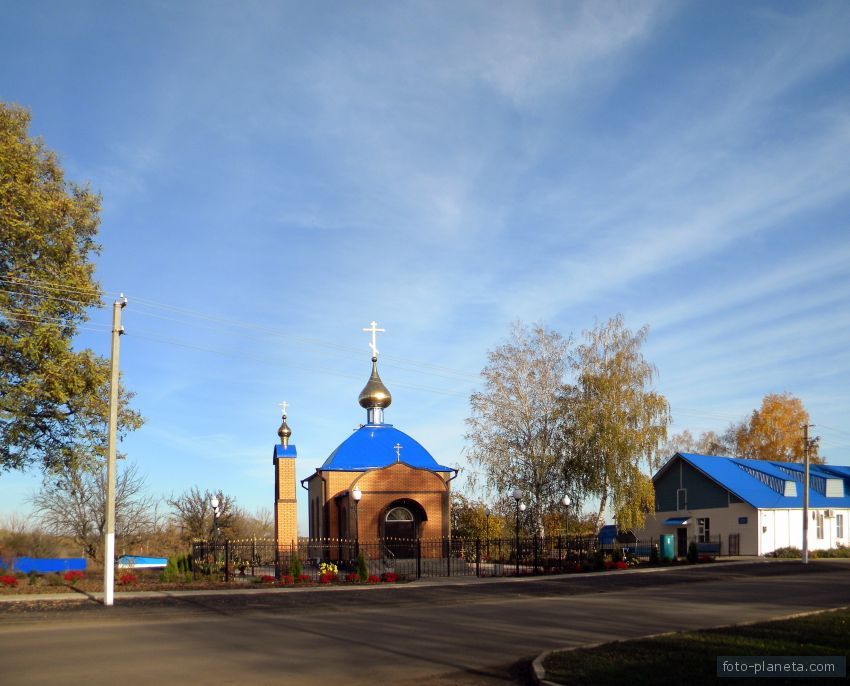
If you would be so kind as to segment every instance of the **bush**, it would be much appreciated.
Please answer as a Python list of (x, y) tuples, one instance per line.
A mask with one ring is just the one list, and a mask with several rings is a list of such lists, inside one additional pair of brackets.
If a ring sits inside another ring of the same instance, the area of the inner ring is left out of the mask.
[(302, 573), (303, 569), (302, 564), (298, 556), (294, 555), (290, 560), (290, 564), (289, 568), (290, 574), (294, 579), (300, 580)]
[(357, 572), (359, 576), (360, 581), (364, 582), (368, 581), (369, 573), (365, 557), (362, 551), (359, 551), (357, 559)]
[(798, 548), (791, 546), (787, 547), (779, 548), (768, 554), (771, 557), (783, 559), (787, 559), (802, 558), (802, 551)]
[(326, 572), (319, 575), (319, 582), (323, 584), (329, 584), (334, 581), (338, 578), (336, 574)]
[(311, 583), (312, 579), (310, 575), (306, 574), (300, 574), (296, 577), (293, 577), (296, 579), (297, 583)]
[(261, 583), (269, 584), (273, 584), (277, 581), (276, 580), (274, 576), (267, 575), (263, 575), (259, 578)]
[(282, 575), (280, 579), (280, 582), (285, 585), (291, 585), (295, 582), (294, 581), (293, 577), (290, 575)]
[(605, 555), (604, 551), (600, 549), (595, 551), (592, 560), (593, 567), (594, 571), (600, 571), (606, 569), (605, 562)]
[(659, 548), (658, 544), (653, 544), (650, 549), (650, 555), (649, 560), (651, 564), (658, 564), (659, 560)]
[(690, 541), (687, 551), (687, 559), (688, 563), (694, 564), (698, 562), (699, 554), (697, 545), (695, 541)]
[(345, 577), (345, 581), (350, 583), (353, 582), (358, 582), (361, 580), (359, 572), (349, 572)]
[(175, 557), (169, 557), (167, 564), (160, 576), (160, 580), (164, 582), (173, 582), (178, 580), (180, 572), (179, 572), (177, 560)]
[(72, 586), (76, 584), (76, 582), (83, 578), (84, 576), (83, 572), (74, 570), (75, 571), (69, 571), (64, 574), (63, 578), (66, 582), (70, 582)]
[(839, 544), (837, 548), (815, 551), (814, 555), (818, 558), (850, 558), (850, 547), (844, 546)]
[(28, 583), (30, 586), (37, 585), (40, 577), (39, 573), (34, 570), (32, 570), (27, 573)]
[(381, 579), (378, 576), (374, 575), (369, 575), (367, 578), (367, 582), (370, 583), (380, 583)]
[(611, 559), (613, 563), (617, 563), (623, 561), (624, 559), (623, 553), (621, 549), (617, 548), (612, 550)]

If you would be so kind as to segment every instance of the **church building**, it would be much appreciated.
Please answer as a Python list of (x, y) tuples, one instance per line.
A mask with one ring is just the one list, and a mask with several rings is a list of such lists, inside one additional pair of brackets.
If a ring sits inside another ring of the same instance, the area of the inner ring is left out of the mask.
[[(411, 541), (417, 538), (447, 538), (450, 530), (450, 498), (451, 482), (457, 475), (456, 469), (439, 464), (419, 442), (384, 420), (384, 412), (392, 402), (392, 395), (380, 378), (377, 363), (376, 333), (382, 331), (374, 321), (365, 331), (371, 333), (372, 372), (357, 401), (366, 412), (366, 421), (338, 446), (312, 475), (300, 483), (308, 493), (309, 535), (311, 539), (339, 539), (365, 542), (390, 539)], [(295, 464), (296, 448), (288, 442), (292, 432), (287, 424), (284, 404), (283, 422), (278, 432), (281, 442), (275, 448), (275, 533), (279, 547), (297, 541)]]

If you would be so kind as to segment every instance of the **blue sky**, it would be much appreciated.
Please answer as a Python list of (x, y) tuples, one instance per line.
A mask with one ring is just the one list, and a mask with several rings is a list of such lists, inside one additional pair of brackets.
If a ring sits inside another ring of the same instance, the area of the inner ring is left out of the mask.
[[(122, 446), (141, 467), (154, 494), (178, 493), (192, 486), (224, 489), (250, 510), (273, 503), (272, 449), (279, 420), (277, 403), (286, 399), (303, 479), (366, 417), (355, 400), (369, 373), (368, 337), (360, 330), (375, 318), (388, 331), (379, 341), (382, 377), (395, 396), (385, 418), (423, 443), (441, 463), (463, 465), (468, 400), (490, 348), (501, 342), (516, 319), (576, 333), (621, 311), (630, 327), (651, 326), (645, 355), (659, 367), (658, 387), (670, 400), (676, 430), (720, 430), (753, 410), (765, 393), (789, 391), (804, 399), (830, 462), (850, 463), (850, 9), (846, 2), (632, 2), (544, 3), (8, 2), (0, 30), (0, 98), (32, 108), (32, 131), (59, 153), (69, 178), (88, 181), (105, 196), (97, 276), (110, 294), (127, 293), (121, 368), (148, 423)], [(38, 472), (0, 475), (0, 514), (26, 511), (25, 496), (39, 485)], [(77, 342), (108, 355), (110, 311), (97, 309)]]

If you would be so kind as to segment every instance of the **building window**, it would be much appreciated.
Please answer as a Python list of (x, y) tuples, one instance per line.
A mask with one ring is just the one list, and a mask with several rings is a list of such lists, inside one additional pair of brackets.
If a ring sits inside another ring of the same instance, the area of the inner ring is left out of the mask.
[(710, 542), (710, 518), (698, 518), (697, 522), (698, 543), (705, 543)]
[(840, 539), (844, 538), (844, 514), (836, 514), (836, 538)]
[(818, 512), (816, 522), (816, 535), (817, 539), (824, 539), (824, 519), (823, 514), (819, 513)]
[(677, 489), (677, 510), (682, 511), (687, 510), (687, 489)]
[(386, 521), (390, 522), (393, 521), (401, 521), (410, 522), (414, 521), (412, 513), (407, 509), (403, 507), (395, 507), (386, 514)]

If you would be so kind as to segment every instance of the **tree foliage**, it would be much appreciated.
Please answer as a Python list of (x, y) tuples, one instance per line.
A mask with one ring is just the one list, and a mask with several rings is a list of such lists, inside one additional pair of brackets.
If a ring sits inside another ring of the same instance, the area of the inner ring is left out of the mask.
[[(101, 291), (93, 278), (92, 256), (100, 250), (95, 240), (99, 223), (100, 197), (88, 189), (66, 181), (55, 154), (48, 150), (42, 141), (28, 136), (30, 116), (25, 109), (0, 103), (0, 359), (0, 468), (17, 470), (38, 462), (48, 470), (64, 467), (74, 468), (78, 459), (102, 447), (102, 437), (96, 434), (103, 417), (109, 374), (108, 363), (90, 350), (74, 351), (71, 343), (79, 325), (87, 320), (87, 310), (100, 304)], [(140, 418), (125, 411), (121, 431), (131, 430), (140, 424)]]
[(668, 458), (677, 452), (707, 455), (727, 455), (732, 454), (727, 439), (713, 431), (702, 432), (698, 437), (694, 437), (688, 429), (684, 429), (683, 431), (674, 435), (667, 440), (664, 446), (663, 455)]
[(654, 493), (649, 476), (642, 471), (643, 464), (652, 470), (658, 465), (670, 418), (669, 406), (664, 396), (651, 389), (656, 370), (643, 356), (641, 348), (648, 334), (648, 326), (633, 332), (624, 325), (623, 316), (619, 315), (583, 334), (584, 341), (570, 358), (576, 382), (568, 388), (564, 401), (568, 429), (574, 451), (580, 456), (587, 490), (599, 498), (597, 529), (604, 524), (605, 513), (610, 501), (621, 529), (641, 527), (646, 513), (654, 508)]
[(577, 494), (568, 477), (574, 472), (563, 467), (570, 460), (563, 434), (561, 399), (567, 366), (568, 341), (556, 332), (537, 325), (529, 329), (517, 323), (512, 329), (509, 340), (488, 353), (488, 363), (482, 371), (484, 389), (471, 395), (471, 417), (467, 419), (470, 462), (482, 468), (487, 487), (493, 492), (503, 495), (516, 487), (523, 490), (533, 520), (542, 526), (542, 514), (568, 491), (577, 498)]
[[(102, 562), (106, 516), (106, 467), (84, 468), (77, 466), (44, 477), (42, 487), (30, 500), (43, 527), (52, 534), (71, 537), (82, 546), (89, 557)], [(135, 464), (121, 461), (116, 476), (115, 522), (116, 550), (130, 549), (141, 541), (148, 532), (155, 518), (154, 500), (145, 492), (145, 479)]]
[[(803, 426), (809, 423), (810, 419), (809, 415), (800, 399), (787, 393), (765, 395), (759, 409), (754, 410), (749, 420), (733, 426), (729, 433), (738, 455), (745, 458), (794, 462), (802, 462), (804, 458)], [(823, 461), (818, 452), (818, 445), (814, 442), (810, 447), (809, 453), (811, 462), (819, 463)]]

